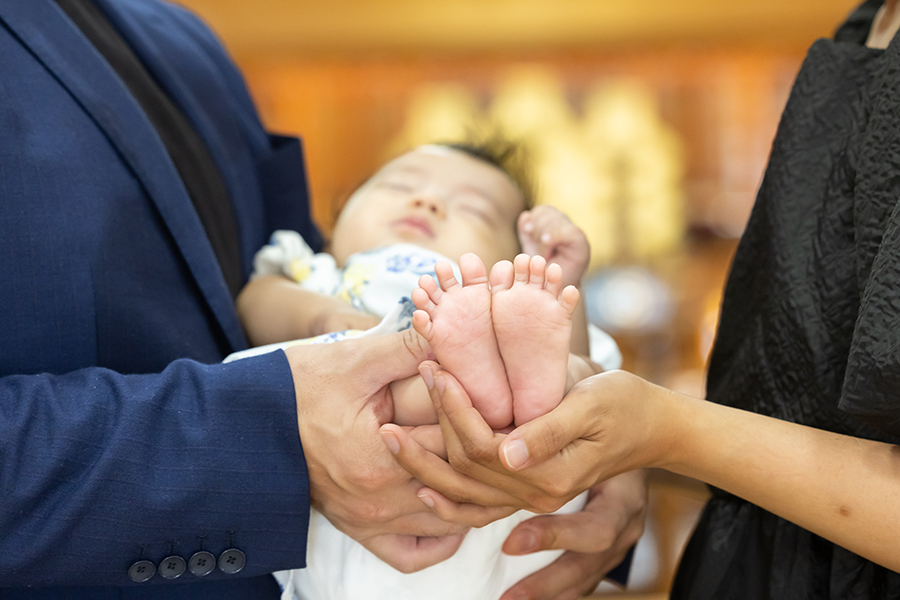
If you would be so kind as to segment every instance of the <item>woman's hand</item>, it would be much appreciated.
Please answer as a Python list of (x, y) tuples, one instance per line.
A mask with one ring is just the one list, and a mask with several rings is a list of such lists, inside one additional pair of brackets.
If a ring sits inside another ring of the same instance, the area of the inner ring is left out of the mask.
[(506, 434), (494, 433), (473, 407), (465, 392), (452, 375), (443, 371), (434, 363), (424, 363), (420, 369), (438, 413), (449, 461), (445, 461), (413, 441), (405, 432), (390, 424), (382, 426), (381, 433), (399, 462), (425, 486), (417, 495), (444, 520), (474, 526), (481, 526), (508, 514), (510, 506), (545, 513), (554, 512), (579, 493), (618, 474), (649, 466), (660, 466), (668, 451), (666, 416), (671, 393), (625, 372), (615, 371), (590, 377), (576, 385), (556, 409)]

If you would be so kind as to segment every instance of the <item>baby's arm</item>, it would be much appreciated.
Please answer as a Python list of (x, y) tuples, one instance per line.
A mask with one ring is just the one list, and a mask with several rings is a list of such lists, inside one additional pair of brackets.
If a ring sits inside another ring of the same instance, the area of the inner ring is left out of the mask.
[[(520, 215), (518, 222), (518, 231), (520, 244), (525, 254), (542, 256), (550, 264), (558, 264), (562, 269), (562, 287), (572, 285), (581, 290), (582, 279), (587, 270), (590, 260), (590, 245), (583, 231), (558, 209), (545, 205), (541, 205)], [(583, 293), (572, 316), (572, 331), (570, 349), (572, 353), (587, 356), (589, 352), (586, 314)]]
[(326, 333), (351, 329), (367, 329), (378, 324), (381, 319), (357, 310), (344, 300), (304, 289), (296, 283), (280, 275), (263, 275), (252, 280), (246, 285), (237, 298), (237, 311), (251, 346), (256, 346), (317, 336)]

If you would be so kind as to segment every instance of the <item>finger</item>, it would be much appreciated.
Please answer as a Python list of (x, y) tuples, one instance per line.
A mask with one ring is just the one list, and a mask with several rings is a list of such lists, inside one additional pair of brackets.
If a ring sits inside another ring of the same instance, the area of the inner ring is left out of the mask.
[(504, 593), (499, 600), (575, 600), (591, 592), (609, 569), (617, 563), (607, 566), (610, 561), (604, 561), (598, 555), (567, 552), (548, 566), (523, 579)]
[(531, 233), (534, 229), (534, 216), (537, 210), (538, 209), (534, 209), (521, 212), (517, 220), (517, 228), (520, 234), (523, 233)]
[[(370, 527), (360, 526), (359, 531), (375, 531), (382, 534), (387, 533), (396, 533), (402, 535), (412, 535), (422, 537), (439, 537), (463, 534), (469, 529), (468, 525), (444, 521), (422, 504), (427, 512), (407, 514), (378, 525), (377, 527)], [(364, 537), (364, 535), (350, 537)]]
[[(465, 444), (479, 450), (485, 450), (484, 454), (489, 460), (495, 456), (495, 433), (486, 422), (478, 410), (474, 408), (468, 395), (453, 375), (443, 370), (435, 363), (424, 363), (432, 371), (433, 388), (429, 390), (439, 417), (444, 416), (441, 422), (442, 431), (446, 441), (464, 438)], [(430, 379), (425, 379), (426, 385)]]
[(465, 536), (461, 535), (442, 537), (424, 537), (385, 535), (366, 540), (362, 543), (368, 550), (399, 571), (405, 573), (412, 573), (428, 567), (448, 559), (457, 551)]
[(535, 254), (537, 246), (534, 237), (535, 226), (533, 220), (532, 211), (527, 211), (520, 214), (517, 225), (517, 230), (520, 243), (523, 252), (530, 255)]
[(420, 445), (426, 451), (436, 455), (446, 461), (447, 459), (447, 450), (438, 424), (433, 425), (425, 425), (414, 427), (404, 428), (408, 435)]
[(532, 518), (517, 525), (507, 538), (503, 545), (503, 552), (512, 555), (522, 555), (544, 550), (562, 549), (585, 553), (596, 553), (608, 550), (616, 539), (617, 530), (614, 524), (602, 514), (586, 511), (570, 514), (546, 515)]
[(593, 411), (585, 408), (579, 390), (575, 387), (557, 408), (546, 414), (522, 425), (509, 434), (501, 443), (499, 449), (500, 457), (505, 467), (514, 471), (537, 465), (555, 456), (564, 448), (574, 441), (592, 432), (595, 427)]
[(534, 209), (532, 218), (533, 224), (532, 230), (535, 239), (539, 240), (547, 233), (552, 233), (557, 232), (569, 225), (572, 225), (570, 220), (561, 212), (546, 205), (543, 205)]
[(417, 561), (412, 567), (417, 571), (450, 558), (459, 548), (463, 541), (465, 534), (441, 537), (421, 537), (417, 538)]
[(336, 343), (331, 345), (334, 351), (343, 353), (341, 358), (357, 380), (370, 390), (378, 390), (393, 381), (403, 379), (417, 373), (419, 364), (432, 356), (430, 348), (424, 338), (411, 328), (402, 332), (388, 335), (359, 338)]
[(517, 512), (516, 508), (502, 506), (496, 507), (487, 507), (471, 504), (465, 504), (453, 502), (434, 490), (427, 488), (422, 488), (418, 493), (418, 497), (440, 518), (445, 521), (462, 524), (478, 528), (483, 527), (493, 522)]
[(450, 464), (456, 473), (464, 474), (464, 478), (449, 480), (429, 472), (416, 471), (414, 475), (420, 482), (436, 489), (455, 502), (476, 504), (483, 506), (511, 506), (530, 509), (535, 512), (553, 512), (582, 489), (571, 494), (568, 484), (562, 495), (548, 495), (540, 484), (529, 483), (529, 479), (534, 478), (539, 482), (557, 479), (564, 482), (553, 469), (536, 469), (534, 473), (512, 476), (497, 457), (499, 444), (507, 435), (493, 432), (473, 406), (461, 384), (448, 372), (440, 370), (435, 363), (424, 363), (422, 372), (433, 369), (433, 387), (430, 391), (439, 417), (443, 438), (446, 445)]
[(460, 502), (475, 503), (485, 506), (514, 506), (521, 504), (506, 493), (486, 485), (454, 470), (449, 464), (434, 454), (427, 452), (398, 426), (390, 423), (382, 426), (380, 431), (383, 439), (397, 461), (402, 466), (425, 486), (436, 489), (448, 497)]

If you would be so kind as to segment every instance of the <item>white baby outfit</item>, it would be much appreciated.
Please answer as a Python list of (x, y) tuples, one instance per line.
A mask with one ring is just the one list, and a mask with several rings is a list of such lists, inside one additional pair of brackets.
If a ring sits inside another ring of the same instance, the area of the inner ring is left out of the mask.
[[(501, 552), (501, 545), (516, 525), (534, 515), (524, 510), (479, 529), (469, 531), (458, 551), (448, 560), (412, 574), (403, 574), (379, 559), (354, 540), (338, 530), (318, 511), (311, 509), (306, 568), (274, 573), (283, 590), (282, 600), (495, 600), (513, 584), (556, 559), (562, 551), (546, 551), (524, 556), (508, 556)], [(254, 276), (269, 274), (285, 275), (309, 290), (344, 298), (357, 309), (384, 318), (378, 326), (369, 330), (331, 333), (314, 338), (256, 348), (230, 356), (229, 361), (301, 343), (328, 343), (351, 337), (386, 334), (410, 328), (414, 308), (409, 297), (422, 275), (434, 275), (434, 265), (443, 259), (453, 265), (457, 280), (461, 280), (457, 266), (450, 259), (432, 251), (410, 244), (396, 244), (352, 255), (343, 269), (339, 269), (330, 254), (315, 254), (296, 232), (278, 231), (254, 259)], [(606, 368), (618, 368), (622, 360), (615, 343), (604, 333), (595, 328), (591, 333), (593, 360)], [(585, 503), (586, 493), (564, 506), (559, 512), (578, 512)]]

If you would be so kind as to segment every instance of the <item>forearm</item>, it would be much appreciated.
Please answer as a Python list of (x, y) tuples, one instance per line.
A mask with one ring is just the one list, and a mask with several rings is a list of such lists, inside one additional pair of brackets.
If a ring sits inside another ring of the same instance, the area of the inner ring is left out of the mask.
[(238, 313), (251, 345), (256, 346), (302, 338), (311, 337), (318, 305), (324, 302), (324, 297), (320, 294), (306, 290), (287, 278), (276, 275), (265, 275), (252, 280), (244, 287), (236, 301)]
[(671, 395), (671, 451), (662, 467), (703, 481), (732, 493), (892, 570), (900, 571), (900, 557), (896, 550), (896, 541), (900, 535), (900, 520), (896, 509), (900, 495), (900, 453), (896, 446), (841, 435), (681, 396)]
[[(205, 365), (179, 360), (158, 375), (123, 375), (95, 367), (64, 375), (12, 376), (0, 379), (0, 488), (4, 491), (0, 507), (0, 587), (79, 585), (127, 585), (129, 566), (141, 557), (156, 563), (172, 553), (186, 559), (202, 548), (217, 555), (233, 546), (244, 551), (249, 559), (241, 577), (303, 565), (309, 504), (307, 470), (296, 427), (292, 425), (296, 411), (292, 381), (285, 356), (273, 354), (227, 365)], [(212, 580), (229, 577), (218, 571), (207, 576)]]

